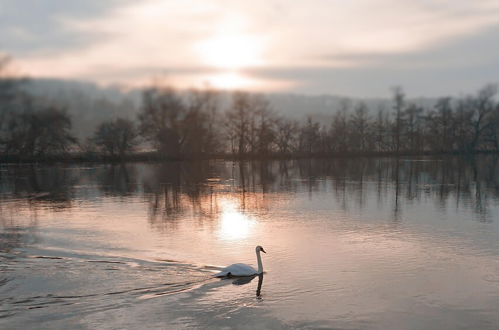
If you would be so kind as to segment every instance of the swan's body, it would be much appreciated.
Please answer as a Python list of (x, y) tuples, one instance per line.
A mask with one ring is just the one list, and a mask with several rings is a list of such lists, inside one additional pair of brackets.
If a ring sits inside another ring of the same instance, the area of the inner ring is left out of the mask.
[(258, 274), (258, 271), (253, 268), (252, 266), (246, 264), (238, 263), (237, 263), (224, 268), (222, 271), (215, 275), (216, 277), (235, 276), (250, 276)]
[(258, 266), (258, 270), (255, 270), (252, 266), (245, 264), (241, 263), (233, 264), (224, 268), (218, 273), (213, 276), (217, 277), (240, 276), (252, 276), (264, 273), (263, 272), (263, 267), (260, 252), (266, 253), (261, 246), (257, 246), (255, 250), (256, 250), (257, 260)]

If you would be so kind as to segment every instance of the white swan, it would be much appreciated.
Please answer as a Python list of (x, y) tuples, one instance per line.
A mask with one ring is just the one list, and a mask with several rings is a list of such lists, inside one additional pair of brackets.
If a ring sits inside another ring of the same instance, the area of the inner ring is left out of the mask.
[(251, 266), (241, 263), (233, 264), (224, 268), (218, 273), (214, 275), (215, 277), (238, 276), (252, 276), (263, 273), (263, 267), (260, 252), (266, 253), (262, 246), (257, 246), (255, 250), (256, 252), (258, 266), (258, 270), (256, 270)]

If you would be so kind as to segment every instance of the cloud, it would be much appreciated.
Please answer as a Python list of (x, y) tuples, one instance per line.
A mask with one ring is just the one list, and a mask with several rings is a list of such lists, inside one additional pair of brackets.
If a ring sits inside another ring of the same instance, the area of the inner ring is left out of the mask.
[[(150, 77), (152, 68), (168, 72), (184, 83), (205, 78), (210, 74), (237, 74), (252, 73), (255, 80), (279, 81), (284, 88), (302, 88), (303, 92), (315, 88), (322, 93), (328, 80), (349, 86), (350, 94), (360, 91), (349, 79), (363, 72), (370, 72), (379, 77), (398, 77), (397, 73), (410, 75), (407, 79), (417, 81), (424, 79), (414, 68), (424, 71), (436, 69), (450, 76), (455, 72), (461, 72), (459, 65), (469, 66), (471, 61), (479, 66), (491, 60), (490, 55), (482, 52), (472, 52), (468, 47), (477, 47), (472, 40), (485, 34), (493, 40), (499, 33), (493, 28), (499, 20), (499, 1), (429, 0), (420, 1), (400, 0), (298, 0), (291, 2), (284, 0), (259, 0), (245, 1), (223, 0), (197, 0), (89, 1), (38, 0), (30, 2), (34, 9), (29, 12), (26, 1), (0, 1), (0, 15), (10, 18), (0, 23), (2, 40), (7, 51), (11, 51), (25, 69), (35, 75), (74, 78), (84, 77), (106, 83), (118, 78), (122, 82), (136, 83)], [(255, 47), (255, 57), (245, 56), (243, 62), (231, 59), (232, 54), (252, 53), (250, 47)], [(233, 43), (229, 40), (250, 40), (255, 46)], [(222, 60), (213, 61), (213, 54), (228, 54)], [(206, 45), (219, 48), (212, 51), (206, 50)], [(374, 85), (371, 90), (377, 90), (377, 83), (368, 78)], [(238, 46), (240, 52), (229, 49)], [(282, 82), (289, 77), (288, 84)]]
[(65, 51), (99, 41), (99, 30), (94, 33), (82, 33), (64, 28), (63, 19), (79, 19), (83, 20), (98, 15), (104, 15), (110, 10), (116, 7), (118, 3), (123, 4), (130, 2), (113, 0), (104, 1), (96, 0), (74, 0), (70, 1), (62, 0), (36, 0), (28, 1), (0, 0), (0, 47), (18, 55), (28, 55), (39, 53), (51, 53), (59, 51)]
[(435, 97), (446, 95), (453, 95), (472, 92), (490, 82), (497, 82), (497, 72), (499, 72), (499, 45), (496, 41), (499, 34), (499, 25), (485, 31), (479, 35), (446, 42), (432, 48), (408, 53), (382, 54), (348, 54), (349, 58), (353, 58), (363, 64), (353, 67), (318, 67), (314, 68), (293, 66), (287, 67), (252, 70), (251, 74), (268, 79), (279, 79), (300, 82), (291, 90), (295, 92), (320, 93), (330, 93), (364, 97), (390, 96), (390, 87), (397, 85), (402, 85), (410, 95)]

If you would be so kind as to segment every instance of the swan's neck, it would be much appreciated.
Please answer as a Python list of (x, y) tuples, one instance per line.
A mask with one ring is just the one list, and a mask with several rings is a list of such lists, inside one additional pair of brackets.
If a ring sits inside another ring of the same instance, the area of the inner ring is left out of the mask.
[(256, 252), (257, 258), (258, 269), (257, 272), (258, 274), (262, 274), (263, 272), (263, 267), (261, 258), (260, 251), (258, 251)]

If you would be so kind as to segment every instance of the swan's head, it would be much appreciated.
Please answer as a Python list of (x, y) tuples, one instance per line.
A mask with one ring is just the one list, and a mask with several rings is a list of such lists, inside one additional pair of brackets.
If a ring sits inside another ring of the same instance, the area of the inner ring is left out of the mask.
[(257, 253), (261, 251), (261, 252), (266, 253), (262, 246), (258, 246), (257, 245), (256, 250)]

